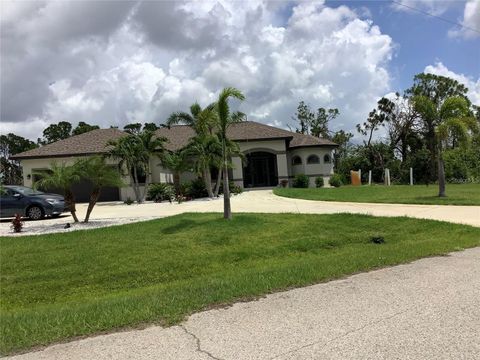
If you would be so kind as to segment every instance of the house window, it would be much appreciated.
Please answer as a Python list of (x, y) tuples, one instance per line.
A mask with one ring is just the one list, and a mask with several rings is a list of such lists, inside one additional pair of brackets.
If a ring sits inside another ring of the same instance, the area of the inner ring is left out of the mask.
[(329, 154), (325, 154), (323, 160), (324, 158), (324, 163), (331, 163), (331, 158)]
[(298, 165), (302, 164), (302, 160), (300, 156), (294, 156), (292, 159), (292, 165)]
[(319, 164), (320, 162), (320, 160), (318, 156), (316, 155), (310, 155), (307, 159), (307, 164)]

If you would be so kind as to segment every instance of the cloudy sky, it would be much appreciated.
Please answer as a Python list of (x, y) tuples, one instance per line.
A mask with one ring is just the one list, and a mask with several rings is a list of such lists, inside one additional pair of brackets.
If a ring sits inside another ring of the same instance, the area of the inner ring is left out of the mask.
[(363, 121), (381, 96), (408, 88), (414, 74), (424, 71), (453, 77), (468, 86), (472, 102), (480, 104), (480, 1), (399, 0), (395, 1), (319, 1), (315, 2), (265, 1), (220, 1), (171, 2), (163, 1), (136, 2), (124, 1), (1, 1), (1, 89), (0, 130), (36, 139), (48, 124), (66, 120), (74, 124), (82, 121), (107, 127), (114, 124), (121, 127), (130, 122), (163, 122), (171, 111), (186, 110), (195, 100), (204, 105), (213, 101), (222, 87), (231, 86), (241, 89), (248, 99), (240, 106), (249, 119), (284, 127), (288, 125), (299, 101), (304, 100), (313, 107), (338, 107), (342, 115), (331, 127), (353, 131), (355, 124)]

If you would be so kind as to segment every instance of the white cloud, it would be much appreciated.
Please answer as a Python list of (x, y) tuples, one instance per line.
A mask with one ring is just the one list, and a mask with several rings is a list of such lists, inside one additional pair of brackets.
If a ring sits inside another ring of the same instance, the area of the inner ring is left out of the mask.
[[(61, 121), (96, 123), (105, 127), (133, 122), (163, 122), (170, 112), (187, 109), (195, 100), (205, 105), (213, 101), (221, 88), (231, 85), (240, 88), (248, 98), (242, 106), (250, 119), (285, 127), (290, 123), (299, 101), (304, 100), (313, 107), (338, 107), (342, 115), (333, 127), (342, 126), (351, 131), (356, 123), (363, 121), (378, 99), (389, 90), (390, 77), (387, 67), (393, 52), (393, 41), (369, 20), (362, 20), (356, 12), (345, 6), (330, 8), (322, 2), (302, 2), (294, 5), (290, 14), (285, 2), (274, 3), (258, 1), (240, 2), (219, 1), (215, 2), (147, 2), (127, 5), (108, 2), (77, 2), (74, 8), (57, 3), (31, 3), (9, 4), (9, 15), (2, 20), (2, 78), (1, 130), (15, 132), (35, 139), (41, 135), (41, 125)], [(88, 15), (88, 24), (77, 24), (71, 12)], [(99, 15), (93, 13), (92, 7), (101, 3)], [(13, 18), (23, 18), (21, 24), (14, 23)], [(25, 126), (33, 122), (36, 126)]]
[(480, 1), (476, 0), (468, 0), (465, 5), (463, 17), (461, 23), (464, 27), (460, 29), (449, 30), (449, 36), (454, 37), (462, 37), (468, 39), (476, 38), (480, 37)]
[(465, 85), (469, 90), (467, 95), (472, 103), (476, 105), (480, 106), (480, 77), (476, 79), (466, 76), (463, 74), (458, 74), (450, 70), (441, 62), (438, 62), (433, 65), (429, 65), (425, 68), (424, 72), (442, 76), (449, 77), (456, 80), (460, 83)]

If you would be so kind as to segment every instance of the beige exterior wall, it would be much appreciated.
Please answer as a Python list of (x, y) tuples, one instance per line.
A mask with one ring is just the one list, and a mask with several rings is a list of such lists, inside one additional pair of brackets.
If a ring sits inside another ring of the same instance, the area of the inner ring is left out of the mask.
[[(330, 177), (333, 173), (333, 149), (326, 147), (305, 147), (303, 148), (293, 149), (289, 152), (287, 157), (290, 170), (289, 175), (292, 177), (299, 174), (304, 174), (310, 177), (310, 187), (315, 187), (315, 178), (322, 176), (324, 179), (325, 184), (327, 184)], [(307, 164), (307, 160), (310, 155), (317, 155), (320, 161), (319, 164)], [(298, 165), (293, 165), (292, 161), (295, 156), (301, 157), (302, 163)], [(325, 155), (330, 156), (330, 163), (326, 163), (324, 160)]]
[[(238, 142), (240, 149), (244, 154), (255, 151), (264, 151), (276, 154), (278, 178), (279, 182), (284, 179), (289, 179), (291, 184), (293, 176), (302, 173), (310, 176), (310, 186), (315, 186), (315, 177), (319, 176), (323, 176), (325, 180), (325, 184), (328, 184), (328, 180), (333, 171), (333, 148), (321, 147), (308, 147), (295, 149), (287, 151), (285, 140), (269, 140), (265, 141), (260, 141)], [(31, 187), (33, 178), (32, 174), (36, 170), (48, 169), (53, 161), (62, 164), (71, 165), (80, 157), (64, 157), (62, 158), (54, 158), (32, 159), (21, 160), (21, 165), (23, 168), (23, 175), (24, 185)], [(152, 171), (151, 180), (154, 183), (164, 182), (173, 183), (173, 173), (168, 169), (161, 166), (159, 158), (152, 158), (150, 162)], [(241, 159), (235, 156), (232, 160), (233, 166), (232, 173), (233, 177), (232, 180), (238, 185), (243, 187), (243, 168)], [(126, 186), (120, 189), (120, 196), (121, 200), (134, 197), (133, 189), (130, 185), (130, 180), (129, 176), (124, 176), (123, 180)], [(185, 182), (190, 181), (196, 178), (195, 174), (189, 172), (181, 173), (181, 182)], [(307, 164), (307, 157), (313, 154), (320, 158), (320, 164)], [(292, 157), (299, 156), (302, 160), (302, 164), (298, 165), (292, 165)], [(326, 164), (323, 157), (327, 154), (330, 156), (331, 162)], [(112, 164), (116, 164), (115, 160), (109, 159), (108, 162)]]

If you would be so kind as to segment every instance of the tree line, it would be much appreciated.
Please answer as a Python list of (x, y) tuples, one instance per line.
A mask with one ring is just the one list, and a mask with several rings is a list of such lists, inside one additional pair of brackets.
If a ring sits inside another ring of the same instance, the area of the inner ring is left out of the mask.
[(457, 182), (480, 182), (480, 107), (471, 103), (467, 95), (468, 89), (457, 81), (447, 77), (422, 73), (415, 76), (411, 87), (391, 98), (384, 97), (380, 99), (365, 121), (356, 125), (356, 132), (365, 138), (362, 144), (352, 144), (353, 133), (343, 131), (331, 132), (329, 126), (339, 113), (339, 109), (329, 109), (319, 108), (315, 114), (305, 102), (300, 102), (294, 117), (297, 132), (320, 136), (336, 142), (339, 146), (335, 153), (335, 172), (341, 175), (344, 182), (349, 183), (350, 171), (361, 169), (364, 177), (372, 170), (373, 181), (384, 182), (384, 169), (389, 168), (395, 183), (409, 183), (409, 168), (413, 168), (416, 183), (428, 184), (437, 182), (439, 186), (439, 196), (446, 196), (445, 185), (446, 181)]

